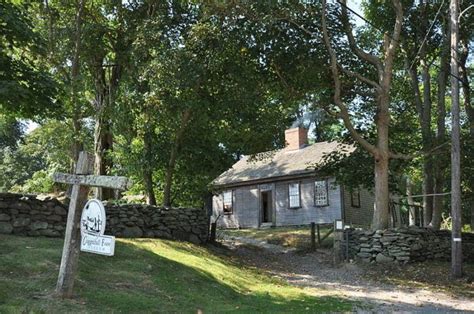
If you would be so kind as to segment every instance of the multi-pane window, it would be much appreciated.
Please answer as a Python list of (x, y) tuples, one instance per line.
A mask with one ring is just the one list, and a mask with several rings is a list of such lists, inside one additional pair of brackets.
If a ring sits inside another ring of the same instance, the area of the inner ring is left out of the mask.
[(356, 208), (360, 208), (360, 193), (358, 189), (356, 189), (351, 191), (351, 206)]
[(232, 214), (233, 210), (233, 195), (232, 190), (228, 191), (224, 191), (223, 194), (223, 210), (224, 214)]
[(314, 198), (315, 207), (316, 206), (325, 206), (329, 205), (328, 202), (328, 190), (327, 181), (325, 180), (318, 180), (320, 181), (315, 181)]
[(289, 186), (289, 207), (292, 208), (296, 208), (300, 207), (300, 188), (299, 183), (290, 183)]

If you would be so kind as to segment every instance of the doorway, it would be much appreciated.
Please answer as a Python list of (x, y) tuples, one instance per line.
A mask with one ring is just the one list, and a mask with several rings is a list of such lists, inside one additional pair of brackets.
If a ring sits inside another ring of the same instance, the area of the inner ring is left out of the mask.
[(271, 223), (272, 221), (272, 191), (262, 191), (261, 194), (261, 222), (264, 223)]

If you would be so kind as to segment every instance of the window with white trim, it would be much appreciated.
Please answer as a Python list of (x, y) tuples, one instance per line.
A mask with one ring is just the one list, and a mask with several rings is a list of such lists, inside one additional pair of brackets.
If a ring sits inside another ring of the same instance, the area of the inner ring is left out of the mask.
[(224, 214), (232, 214), (233, 212), (233, 191), (231, 190), (227, 191), (224, 191), (223, 194), (223, 210)]
[(298, 183), (290, 183), (289, 186), (289, 207), (292, 208), (299, 208), (300, 206), (300, 184)]
[(317, 180), (316, 182), (315, 180), (314, 191), (314, 200), (315, 206), (327, 206), (329, 205), (328, 200), (328, 189), (327, 180)]

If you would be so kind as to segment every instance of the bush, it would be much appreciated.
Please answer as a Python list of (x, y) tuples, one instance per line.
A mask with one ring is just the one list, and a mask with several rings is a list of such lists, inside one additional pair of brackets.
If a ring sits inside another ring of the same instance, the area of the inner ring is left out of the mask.
[(52, 179), (52, 175), (45, 170), (39, 170), (33, 174), (32, 178), (26, 180), (23, 186), (19, 188), (18, 192), (29, 193), (48, 193), (53, 192), (53, 187), (54, 183)]

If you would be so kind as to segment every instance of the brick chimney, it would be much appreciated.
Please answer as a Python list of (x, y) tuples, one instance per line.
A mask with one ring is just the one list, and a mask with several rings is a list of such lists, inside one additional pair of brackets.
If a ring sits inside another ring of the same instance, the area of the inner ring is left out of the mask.
[(285, 134), (286, 150), (297, 150), (304, 147), (307, 143), (308, 139), (307, 134), (308, 134), (308, 130), (304, 128), (298, 127), (297, 128), (293, 128), (285, 130)]

